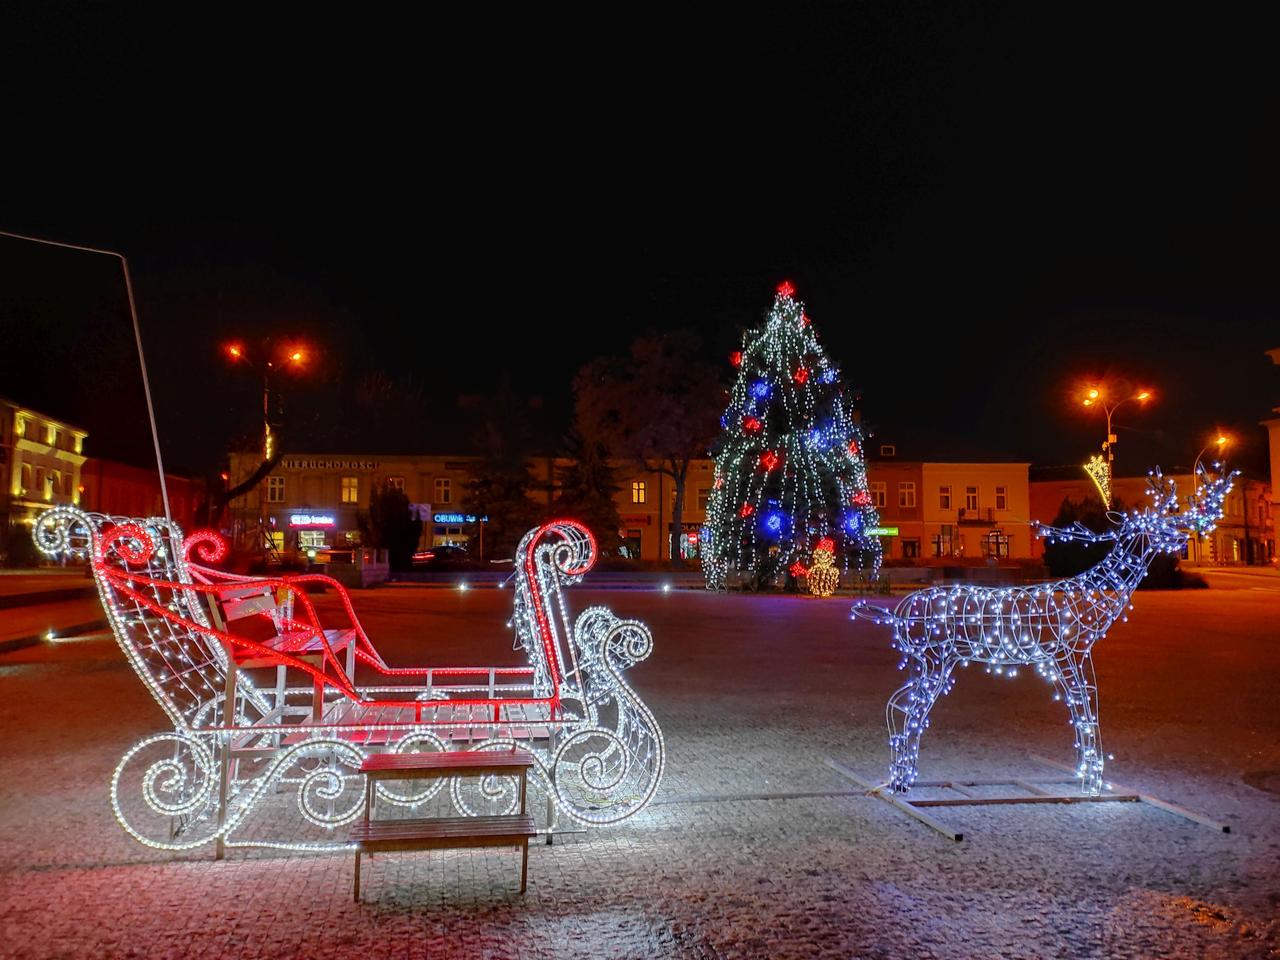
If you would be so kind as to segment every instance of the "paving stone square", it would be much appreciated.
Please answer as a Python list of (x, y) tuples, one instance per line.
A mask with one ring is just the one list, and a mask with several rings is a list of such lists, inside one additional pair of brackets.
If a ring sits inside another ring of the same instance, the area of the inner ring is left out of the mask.
[[(164, 719), (109, 637), (22, 650), (0, 657), (0, 955), (16, 957), (830, 957), (1271, 957), (1280, 951), (1280, 646), (1275, 642), (1280, 591), (1246, 585), (1240, 589), (1138, 594), (1130, 623), (1118, 625), (1096, 650), (1108, 776), (1230, 824), (1228, 835), (1140, 803), (945, 808), (934, 813), (966, 834), (955, 844), (857, 788), (826, 763), (832, 757), (876, 779), (887, 766), (884, 701), (901, 680), (886, 630), (848, 620), (849, 599), (573, 588), (567, 596), (575, 610), (597, 602), (650, 623), (655, 639), (654, 655), (627, 675), (662, 724), (668, 749), (667, 772), (654, 803), (628, 822), (531, 846), (528, 894), (518, 895), (519, 853), (487, 850), (379, 855), (365, 861), (364, 903), (351, 902), (351, 858), (238, 850), (216, 863), (211, 847), (174, 855), (142, 848), (116, 826), (106, 788), (118, 758), (139, 738), (165, 729)], [(1073, 760), (1067, 713), (1033, 674), (1006, 681), (970, 667), (935, 710), (920, 755), (924, 779), (1051, 775), (1028, 754)], [(506, 623), (511, 597), (507, 591), (390, 587), (355, 594), (365, 625), (390, 663), (519, 663)]]

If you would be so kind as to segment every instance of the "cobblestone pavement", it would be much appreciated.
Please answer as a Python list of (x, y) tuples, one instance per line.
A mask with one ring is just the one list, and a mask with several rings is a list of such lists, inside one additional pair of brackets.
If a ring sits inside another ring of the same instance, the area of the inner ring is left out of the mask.
[[(368, 862), (364, 904), (351, 903), (351, 858), (238, 851), (217, 863), (208, 850), (170, 856), (138, 846), (116, 826), (107, 801), (107, 781), (120, 755), (141, 736), (164, 729), (164, 720), (109, 639), (24, 650), (0, 659), (0, 955), (20, 957), (649, 957), (1269, 957), (1280, 951), (1280, 722), (1275, 595), (1245, 590), (1139, 594), (1132, 622), (1116, 627), (1097, 650), (1108, 775), (1231, 824), (1228, 836), (1145, 805), (1127, 803), (952, 808), (936, 813), (967, 835), (955, 845), (879, 800), (864, 797), (825, 763), (832, 756), (875, 778), (886, 765), (883, 702), (900, 680), (885, 631), (847, 621), (847, 600), (579, 591), (570, 598), (576, 609), (598, 602), (652, 624), (656, 652), (628, 675), (664, 725), (669, 751), (668, 772), (655, 803), (628, 823), (531, 847), (529, 891), (518, 896), (518, 855), (507, 850), (385, 855)], [(1034, 676), (1002, 680), (971, 667), (936, 710), (920, 757), (924, 778), (1045, 774), (1026, 754), (1072, 759), (1066, 714)], [(357, 595), (369, 629), (392, 663), (511, 661), (506, 591), (400, 590)]]

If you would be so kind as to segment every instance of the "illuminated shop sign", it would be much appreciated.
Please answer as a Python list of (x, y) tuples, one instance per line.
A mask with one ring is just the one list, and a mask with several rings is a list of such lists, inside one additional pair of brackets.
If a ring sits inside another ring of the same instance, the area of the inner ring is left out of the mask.
[(435, 523), (440, 524), (469, 524), (478, 522), (483, 523), (488, 522), (489, 518), (486, 516), (479, 516), (471, 514), (453, 513), (436, 513), (433, 518)]
[(866, 533), (871, 536), (876, 536), (895, 537), (899, 535), (899, 528), (896, 526), (883, 526), (879, 527), (874, 527), (867, 529)]
[(327, 514), (292, 514), (289, 520), (290, 527), (333, 527), (336, 523), (335, 516)]

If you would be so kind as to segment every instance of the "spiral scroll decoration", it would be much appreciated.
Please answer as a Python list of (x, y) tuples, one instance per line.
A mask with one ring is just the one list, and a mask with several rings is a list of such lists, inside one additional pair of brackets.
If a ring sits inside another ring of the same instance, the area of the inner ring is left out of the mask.
[[(195, 848), (211, 840), (217, 833), (212, 814), (216, 805), (216, 765), (211, 752), (201, 741), (176, 733), (162, 733), (144, 739), (125, 753), (114, 772), (110, 784), (111, 807), (122, 827), (139, 842), (152, 848), (174, 850)], [(148, 762), (144, 757), (139, 794), (148, 809), (160, 819), (156, 822), (145, 824), (146, 811), (137, 809), (136, 802), (127, 803), (122, 788), (136, 760), (145, 750), (155, 754), (157, 745), (166, 754)]]
[[(391, 784), (378, 783), (376, 787), (379, 799), (401, 807), (415, 807), (433, 799), (444, 786), (444, 779), (434, 779), (428, 781), (422, 788), (403, 793), (398, 792)], [(445, 751), (445, 745), (439, 737), (429, 731), (417, 731), (402, 738), (393, 746), (392, 753), (405, 754)]]
[[(486, 774), (479, 777), (452, 777), (450, 783), (450, 794), (455, 807), (466, 816), (488, 816), (509, 815), (518, 812), (520, 804), (520, 777), (512, 775)], [(505, 739), (486, 741), (475, 748), (475, 751), (511, 750), (516, 741)]]

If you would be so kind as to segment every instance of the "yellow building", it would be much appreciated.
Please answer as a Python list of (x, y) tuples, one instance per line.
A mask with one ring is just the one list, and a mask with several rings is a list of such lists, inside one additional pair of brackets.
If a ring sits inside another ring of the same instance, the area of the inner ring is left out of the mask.
[(88, 432), (11, 401), (0, 398), (0, 466), (6, 479), (0, 505), (10, 524), (31, 523), (39, 512), (55, 504), (78, 504), (80, 500), (81, 469), (85, 461), (83, 446)]
[(885, 560), (927, 564), (972, 560), (1032, 559), (1032, 549), (1029, 512), (1029, 462), (971, 462), (951, 460), (899, 460), (895, 444), (871, 442), (867, 464), (868, 486), (885, 532), (881, 539)]
[[(374, 487), (385, 483), (401, 488), (424, 516), (433, 518), (424, 528), (424, 545), (464, 542), (477, 533), (476, 524), (468, 523), (461, 510), (474, 457), (438, 455), (390, 456), (353, 454), (302, 454), (284, 455), (275, 469), (255, 488), (230, 504), (226, 523), (239, 547), (260, 548), (264, 535), (281, 554), (298, 554), (307, 550), (349, 546), (359, 542), (358, 512), (367, 510)], [(687, 480), (682, 528), (677, 538), (671, 528), (675, 495), (672, 478), (620, 461), (613, 464), (619, 489), (615, 496), (625, 554), (645, 560), (668, 559), (676, 549), (689, 559), (697, 556), (699, 534), (712, 484), (713, 463), (709, 459), (692, 462)], [(529, 459), (531, 498), (549, 506), (556, 497), (558, 469), (568, 465), (568, 459), (543, 457)], [(233, 487), (258, 468), (261, 458), (257, 453), (231, 453), (227, 484)]]

